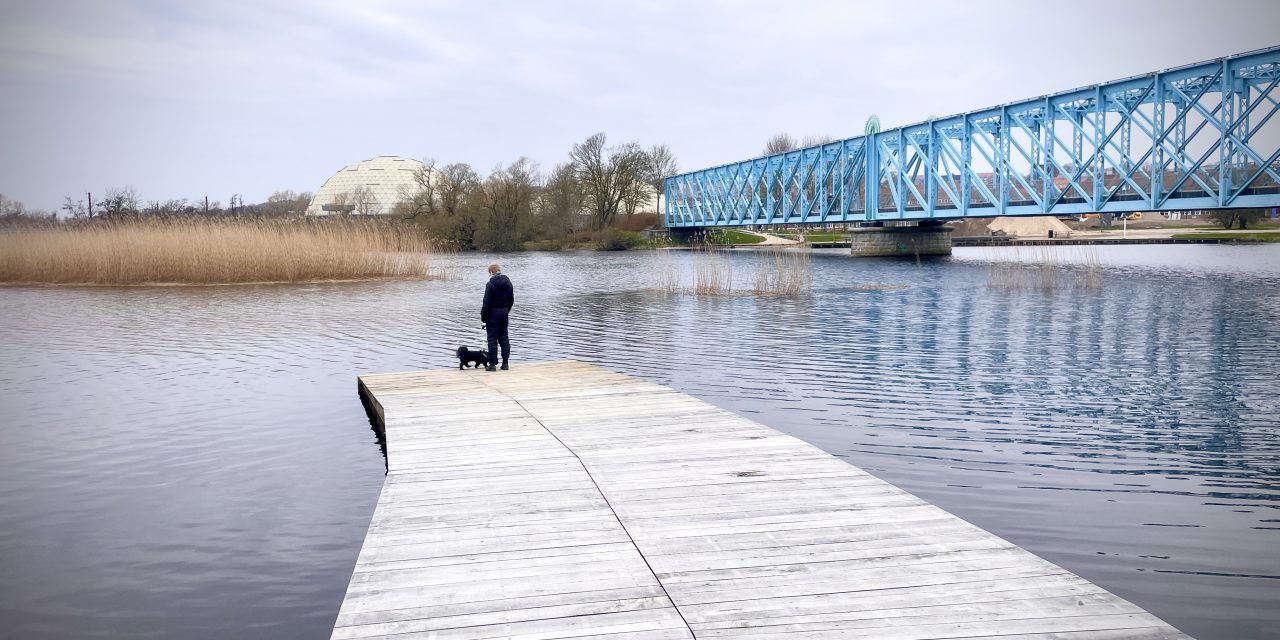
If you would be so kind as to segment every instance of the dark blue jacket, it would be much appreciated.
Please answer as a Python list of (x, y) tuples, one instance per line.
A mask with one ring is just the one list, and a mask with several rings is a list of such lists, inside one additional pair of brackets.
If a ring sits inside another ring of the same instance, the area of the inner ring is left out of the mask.
[(481, 312), (481, 319), (482, 323), (498, 322), (507, 320), (510, 309), (514, 303), (514, 292), (512, 284), (509, 278), (503, 274), (499, 273), (492, 276), (486, 286)]

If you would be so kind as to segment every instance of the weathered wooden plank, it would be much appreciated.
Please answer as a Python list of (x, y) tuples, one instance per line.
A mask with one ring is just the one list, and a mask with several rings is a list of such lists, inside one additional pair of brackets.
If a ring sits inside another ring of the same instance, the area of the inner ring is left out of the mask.
[(633, 589), (652, 586), (660, 588), (656, 581), (640, 579), (633, 575), (614, 575), (603, 574), (586, 579), (577, 576), (561, 580), (549, 579), (506, 582), (500, 579), (480, 580), (454, 584), (349, 592), (344, 600), (342, 612), (350, 613), (395, 610), (431, 604), (440, 606), (489, 600), (546, 596), (569, 595), (585, 592)]
[(416, 634), (445, 629), (490, 626), (524, 621), (549, 620), (587, 615), (670, 607), (669, 599), (661, 596), (644, 597), (536, 607), (513, 606), (512, 602), (505, 603), (504, 608), (493, 611), (467, 613), (439, 616), (429, 616), (401, 620), (335, 627), (334, 638), (349, 639), (366, 638), (370, 636)]
[(476, 553), (554, 548), (630, 541), (624, 531), (609, 529), (594, 531), (577, 531), (538, 535), (506, 537), (488, 537), (466, 540), (453, 540), (445, 542), (428, 542), (383, 546), (365, 544), (357, 563), (371, 563), (476, 554)]
[(417, 590), (428, 593), (452, 592), (464, 586), (469, 589), (487, 585), (494, 586), (504, 591), (523, 585), (545, 588), (559, 584), (571, 586), (599, 579), (609, 579), (640, 586), (654, 583), (652, 574), (645, 569), (643, 562), (632, 556), (621, 556), (613, 560), (535, 567), (515, 567), (507, 566), (492, 568), (486, 571), (475, 571), (468, 567), (456, 567), (451, 570), (443, 570), (439, 568), (384, 571), (363, 574), (352, 580), (347, 592), (349, 597), (394, 591)]
[(1052, 594), (1044, 597), (1069, 598), (1075, 596), (1106, 593), (1103, 589), (1071, 574), (1060, 573), (1046, 576), (1026, 577), (1015, 582), (1003, 579), (937, 585), (933, 584), (882, 591), (858, 592), (840, 592), (812, 595), (745, 600), (708, 604), (685, 611), (686, 617), (692, 626), (724, 622), (740, 624), (758, 621), (763, 625), (789, 616), (807, 616), (809, 620), (819, 620), (828, 615), (843, 616), (847, 614), (890, 615), (919, 608), (951, 608), (990, 604), (1009, 604), (1039, 597), (1040, 593)]
[[(1150, 614), (1083, 614), (1070, 617), (1056, 617), (1043, 615), (1022, 619), (1002, 619), (974, 620), (913, 625), (910, 619), (900, 621), (892, 617), (874, 621), (849, 621), (845, 622), (777, 625), (746, 628), (696, 630), (696, 638), (733, 638), (742, 637), (759, 639), (788, 638), (872, 638), (890, 640), (929, 640), (971, 638), (1002, 638), (1012, 635), (1039, 634), (1047, 638), (1057, 638), (1059, 634), (1075, 632), (1132, 631), (1146, 633), (1169, 627)], [(1111, 637), (1128, 638), (1133, 636), (1117, 635)]]
[[(693, 637), (671, 606), (633, 610), (611, 611), (548, 619), (531, 618), (495, 624), (429, 630), (421, 635), (436, 640), (475, 639), (551, 640), (562, 638), (577, 638), (597, 636), (613, 637), (617, 634), (636, 634), (640, 637), (646, 637), (653, 632), (683, 631), (684, 635), (674, 636), (688, 638)], [(376, 635), (358, 635), (354, 637), (366, 639), (404, 640), (407, 636), (397, 632), (392, 634)], [(350, 633), (359, 628), (348, 628)]]
[(371, 625), (393, 622), (501, 612), (514, 612), (527, 611), (530, 616), (537, 616), (539, 611), (559, 606), (594, 605), (605, 607), (614, 601), (652, 598), (662, 602), (669, 602), (660, 586), (656, 584), (646, 586), (617, 589), (595, 589), (588, 591), (581, 590), (562, 593), (519, 597), (507, 597), (500, 595), (467, 602), (431, 603), (421, 603), (417, 606), (361, 612), (345, 611), (339, 614), (335, 628), (342, 627)]
[(971, 621), (978, 617), (983, 620), (1024, 619), (1031, 617), (1069, 617), (1078, 615), (1082, 607), (1088, 607), (1093, 613), (1118, 614), (1142, 613), (1137, 607), (1127, 602), (1119, 602), (1098, 587), (1091, 592), (1076, 591), (1070, 594), (1010, 599), (1002, 593), (983, 594), (981, 598), (968, 598), (962, 607), (953, 602), (942, 604), (925, 605), (915, 602), (895, 608), (884, 606), (883, 601), (868, 599), (863, 608), (854, 608), (857, 603), (847, 603), (838, 609), (819, 613), (812, 609), (800, 609), (792, 611), (772, 611), (769, 615), (750, 618), (736, 616), (730, 619), (713, 622), (690, 622), (695, 632), (712, 629), (784, 627), (800, 624), (821, 625), (835, 623), (852, 623), (856, 621), (880, 621), (891, 618), (902, 626)]
[(401, 568), (434, 567), (447, 567), (459, 565), (481, 565), (492, 562), (503, 562), (522, 559), (536, 562), (549, 560), (573, 562), (576, 556), (587, 554), (606, 553), (622, 550), (634, 550), (634, 545), (628, 541), (624, 542), (541, 548), (495, 551), (394, 561), (374, 562), (361, 562), (357, 564), (353, 573), (353, 579), (358, 573)]
[(1025, 640), (1084, 638), (1166, 640), (1186, 637), (1129, 602), (793, 437), (661, 386), (572, 361), (518, 366), (509, 372), (439, 371), (362, 376), (361, 387), (386, 428), (389, 472), (334, 630), (334, 638), (609, 638), (887, 638), (901, 640), (986, 637)]

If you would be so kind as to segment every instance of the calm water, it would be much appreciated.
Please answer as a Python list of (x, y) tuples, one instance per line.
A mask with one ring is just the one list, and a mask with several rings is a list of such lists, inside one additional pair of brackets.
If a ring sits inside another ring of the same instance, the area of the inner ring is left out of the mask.
[[(1017, 262), (1044, 256), (974, 248), (935, 262), (851, 260), (838, 251), (813, 257), (814, 293), (801, 299), (707, 298), (653, 291), (654, 275), (670, 266), (690, 280), (689, 254), (528, 254), (501, 258), (518, 289), (512, 332), (516, 360), (576, 358), (663, 383), (801, 437), (1126, 597), (1201, 639), (1280, 637), (1280, 258), (1280, 247), (1151, 247), (1062, 250), (1052, 261), (1101, 263), (1100, 269), (1064, 268), (1054, 288), (1000, 286), (1031, 272)], [(487, 256), (462, 256), (453, 281), (189, 288), (0, 288), (0, 636), (18, 638), (327, 638), (383, 479), (382, 457), (355, 392), (355, 374), (453, 366), (452, 350), (483, 338), (477, 318)], [(752, 253), (728, 256), (741, 281), (754, 272)], [(1099, 270), (1105, 273), (1101, 287), (1080, 286)]]

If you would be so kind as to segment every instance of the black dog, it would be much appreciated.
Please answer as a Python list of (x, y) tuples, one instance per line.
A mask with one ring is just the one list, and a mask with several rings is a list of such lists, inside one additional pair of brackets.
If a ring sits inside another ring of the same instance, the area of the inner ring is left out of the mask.
[(466, 364), (472, 363), (475, 368), (483, 367), (489, 365), (489, 357), (487, 351), (481, 350), (472, 350), (465, 346), (460, 346), (457, 350), (456, 354), (459, 360), (459, 369), (462, 370)]

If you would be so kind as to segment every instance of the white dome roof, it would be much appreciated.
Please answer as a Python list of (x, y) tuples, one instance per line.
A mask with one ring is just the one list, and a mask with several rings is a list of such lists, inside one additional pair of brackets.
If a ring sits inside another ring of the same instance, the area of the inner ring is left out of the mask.
[(344, 212), (373, 215), (390, 214), (397, 203), (418, 191), (414, 173), (427, 168), (425, 164), (416, 160), (395, 156), (380, 156), (350, 165), (331, 176), (314, 195), (306, 211), (307, 215), (325, 215)]

